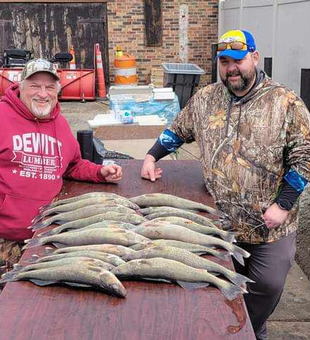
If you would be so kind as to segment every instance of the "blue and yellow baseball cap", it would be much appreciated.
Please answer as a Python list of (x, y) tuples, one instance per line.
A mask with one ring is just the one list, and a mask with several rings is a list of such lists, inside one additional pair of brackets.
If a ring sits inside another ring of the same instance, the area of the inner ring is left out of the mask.
[(255, 41), (251, 33), (247, 31), (243, 30), (230, 30), (222, 35), (219, 40), (217, 49), (219, 53), (216, 58), (224, 56), (230, 57), (234, 59), (239, 60), (243, 59), (249, 52), (254, 52), (256, 49)]

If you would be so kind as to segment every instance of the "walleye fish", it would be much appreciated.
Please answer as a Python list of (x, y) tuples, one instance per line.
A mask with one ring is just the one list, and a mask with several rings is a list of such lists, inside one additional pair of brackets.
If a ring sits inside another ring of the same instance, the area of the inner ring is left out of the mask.
[(160, 246), (154, 246), (152, 247), (148, 247), (143, 250), (130, 254), (124, 255), (123, 258), (125, 261), (129, 261), (139, 259), (153, 258), (157, 257), (169, 259), (178, 261), (189, 266), (196, 268), (204, 269), (210, 272), (214, 273), (218, 273), (225, 277), (233, 283), (239, 286), (243, 285), (247, 282), (255, 282), (242, 275), (232, 271), (214, 262), (183, 249), (168, 246), (164, 247)]
[(177, 261), (163, 258), (153, 258), (149, 259), (132, 260), (111, 270), (119, 279), (147, 279), (164, 280), (179, 284), (183, 288), (205, 287), (210, 283), (217, 287), (227, 299), (232, 300), (236, 298), (241, 293), (246, 293), (247, 291), (243, 288), (237, 286), (218, 278), (207, 271), (208, 270), (194, 268)]
[(57, 206), (74, 202), (90, 198), (99, 197), (118, 197), (123, 198), (123, 197), (114, 193), (104, 192), (91, 192), (68, 198), (55, 201), (49, 204), (45, 205), (42, 206), (39, 211), (46, 209), (53, 208)]
[(61, 213), (51, 217), (43, 221), (39, 222), (39, 220), (43, 217), (39, 215), (33, 220), (33, 225), (31, 226), (32, 230), (38, 230), (55, 223), (58, 224), (62, 224), (68, 222), (85, 218), (108, 212), (116, 212), (130, 214), (136, 214), (133, 210), (120, 205), (104, 205), (98, 204), (82, 208), (69, 212)]
[(32, 248), (38, 246), (46, 244), (51, 243), (57, 247), (72, 246), (86, 245), (93, 244), (101, 244), (105, 243), (112, 244), (116, 244), (126, 246), (130, 246), (137, 243), (149, 241), (150, 240), (134, 232), (125, 230), (118, 228), (94, 229), (81, 231), (64, 233), (57, 235), (53, 235), (45, 237), (31, 239), (25, 240), (26, 245), (22, 248), (25, 249)]
[(154, 219), (149, 222), (146, 222), (142, 224), (143, 226), (154, 225), (163, 225), (167, 224), (172, 225), (179, 225), (202, 234), (217, 236), (221, 237), (224, 240), (231, 243), (235, 241), (234, 237), (235, 233), (230, 232), (222, 230), (218, 228), (210, 227), (196, 223), (190, 220), (179, 217), (173, 216), (168, 216), (170, 217), (166, 217), (158, 218)]
[(209, 247), (203, 246), (197, 244), (182, 242), (183, 241), (171, 240), (157, 239), (146, 243), (139, 243), (129, 247), (131, 248), (129, 249), (137, 250), (135, 251), (146, 249), (144, 248), (155, 246), (167, 246), (174, 247), (187, 250), (191, 252), (192, 253), (199, 255), (212, 255), (223, 260), (227, 261), (229, 258), (227, 253)]
[(96, 229), (105, 228), (117, 228), (127, 230), (132, 230), (137, 226), (130, 224), (124, 224), (122, 225), (118, 223), (120, 222), (115, 222), (117, 223), (112, 223), (108, 225), (104, 225), (100, 223), (96, 223), (79, 229), (74, 229), (70, 231), (72, 232), (76, 232), (80, 230)]
[(119, 256), (107, 253), (91, 250), (93, 251), (85, 250), (81, 250), (79, 251), (62, 253), (60, 254), (53, 254), (41, 257), (37, 256), (38, 255), (33, 255), (30, 260), (35, 262), (36, 263), (44, 262), (53, 261), (66, 258), (71, 258), (86, 257), (96, 259), (110, 264), (114, 266), (117, 266), (124, 263), (124, 259), (123, 261)]
[(62, 254), (71, 252), (84, 251), (91, 251), (102, 252), (116, 255), (120, 257), (125, 256), (123, 255), (131, 254), (135, 252), (135, 250), (131, 249), (131, 248), (113, 244), (96, 244), (94, 245), (75, 246), (60, 248), (55, 250), (54, 248), (48, 247), (45, 248), (45, 254), (54, 255), (58, 254)]
[(39, 261), (44, 258), (37, 257), (33, 257), (36, 262), (26, 266), (23, 266), (19, 264), (14, 264), (13, 269), (12, 270), (4, 274), (0, 277), (8, 279), (12, 277), (18, 272), (23, 272), (38, 269), (43, 269), (52, 267), (56, 267), (69, 264), (75, 264), (81, 261), (92, 263), (101, 268), (110, 271), (117, 266), (115, 266), (113, 264), (89, 257), (78, 256), (76, 257), (68, 257), (60, 258), (53, 260)]
[(226, 249), (240, 264), (244, 265), (243, 257), (247, 258), (251, 255), (247, 251), (233, 244), (227, 242), (218, 238), (207, 235), (200, 234), (196, 232), (181, 226), (168, 226), (146, 227), (137, 226), (133, 231), (150, 239), (168, 239), (175, 240), (207, 246), (214, 246)]
[(112, 272), (103, 269), (92, 263), (80, 261), (73, 265), (70, 264), (42, 269), (33, 270), (17, 273), (10, 278), (5, 278), (0, 280), (0, 284), (11, 281), (28, 280), (38, 285), (43, 286), (59, 283), (66, 284), (75, 287), (93, 287), (113, 295), (120, 297), (126, 297), (126, 290), (122, 284)]
[[(75, 231), (88, 229), (101, 228), (107, 228), (116, 227), (127, 230), (131, 230), (135, 228), (136, 226), (130, 223), (123, 222), (110, 220), (104, 220), (104, 221), (91, 224), (80, 228), (79, 225), (75, 224), (76, 228), (70, 228), (70, 226), (71, 222), (67, 223), (64, 224), (54, 228), (52, 230), (38, 234), (37, 237), (45, 237), (47, 236), (59, 234), (65, 231)], [(69, 225), (69, 228), (66, 226)]]
[(141, 207), (167, 206), (173, 207), (181, 209), (185, 209), (203, 211), (211, 214), (216, 216), (220, 216), (220, 212), (213, 208), (207, 205), (203, 204), (190, 200), (179, 197), (174, 195), (158, 193), (151, 194), (146, 194), (130, 198), (131, 202), (135, 203)]
[[(78, 229), (96, 223), (108, 221), (110, 220), (127, 223), (127, 222), (131, 224), (138, 225), (148, 220), (139, 215), (134, 213), (122, 213), (110, 211), (109, 212), (75, 220), (60, 225), (57, 229), (56, 235), (64, 231), (72, 229)], [(56, 234), (53, 231), (52, 234)], [(43, 227), (38, 229), (45, 228)]]
[(199, 224), (200, 224), (211, 227), (217, 228), (217, 227), (213, 220), (201, 215), (184, 210), (178, 209), (179, 208), (167, 207), (152, 207), (150, 208), (141, 209), (138, 211), (144, 215), (145, 215), (146, 219), (151, 220), (152, 220), (159, 217), (165, 217), (169, 216), (180, 217), (188, 219)]
[(61, 205), (56, 207), (52, 208), (41, 209), (40, 214), (39, 216), (44, 217), (59, 213), (72, 211), (78, 209), (89, 206), (98, 204), (107, 205), (113, 205), (115, 204), (127, 207), (134, 210), (138, 210), (140, 207), (126, 199), (110, 197), (99, 196), (97, 197), (85, 199), (70, 203)]

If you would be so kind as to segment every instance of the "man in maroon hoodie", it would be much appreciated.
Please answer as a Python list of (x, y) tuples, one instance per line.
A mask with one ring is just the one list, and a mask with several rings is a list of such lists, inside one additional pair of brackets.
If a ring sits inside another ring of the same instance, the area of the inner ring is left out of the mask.
[(60, 108), (57, 97), (60, 87), (57, 71), (53, 64), (43, 59), (30, 60), (25, 66), (22, 75), (20, 85), (12, 85), (7, 91), (0, 104), (1, 119), (0, 132), (0, 273), (8, 270), (13, 264), (19, 260), (21, 253), (20, 246), (23, 240), (32, 237), (32, 231), (27, 228), (42, 205), (49, 203), (60, 192), (63, 182), (63, 177), (76, 180), (96, 182), (118, 182), (122, 177), (122, 168), (117, 165), (101, 166), (81, 158), (79, 144), (73, 136), (67, 121), (60, 113)]

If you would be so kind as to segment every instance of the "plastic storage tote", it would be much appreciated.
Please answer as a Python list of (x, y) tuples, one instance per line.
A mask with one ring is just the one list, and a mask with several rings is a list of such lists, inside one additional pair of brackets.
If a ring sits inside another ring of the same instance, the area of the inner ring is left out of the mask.
[(194, 64), (184, 63), (161, 63), (164, 71), (164, 87), (172, 87), (174, 91), (178, 97), (180, 104), (180, 109), (184, 108), (187, 102), (192, 96), (195, 92), (195, 88), (198, 86), (200, 79), (201, 75), (205, 74), (205, 71), (198, 66)]

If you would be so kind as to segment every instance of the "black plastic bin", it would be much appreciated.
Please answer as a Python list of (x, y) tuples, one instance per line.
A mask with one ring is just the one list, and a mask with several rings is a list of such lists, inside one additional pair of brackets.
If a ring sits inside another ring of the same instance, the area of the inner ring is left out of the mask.
[(194, 64), (184, 63), (161, 63), (164, 70), (164, 87), (172, 87), (174, 91), (178, 97), (181, 109), (183, 109), (188, 101), (192, 96), (195, 92), (195, 88), (199, 85), (200, 77), (202, 75), (206, 72), (198, 66)]

